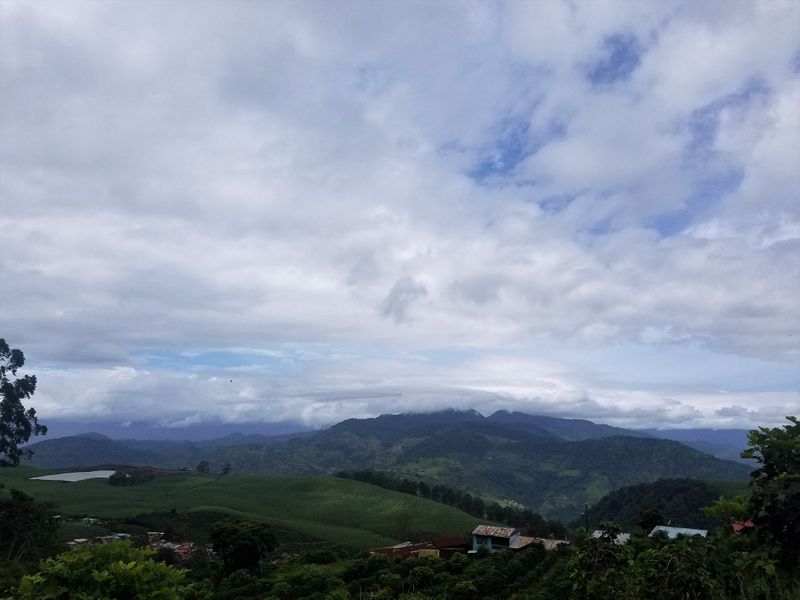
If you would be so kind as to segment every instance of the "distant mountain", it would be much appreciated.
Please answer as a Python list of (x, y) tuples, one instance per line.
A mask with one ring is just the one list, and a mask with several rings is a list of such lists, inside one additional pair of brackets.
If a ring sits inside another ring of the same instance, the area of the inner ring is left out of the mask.
[(683, 442), (701, 440), (717, 444), (723, 444), (736, 446), (744, 449), (747, 444), (747, 436), (750, 430), (744, 429), (720, 429), (696, 428), (694, 429), (643, 429), (638, 431), (660, 438)]
[[(115, 441), (99, 433), (89, 433), (41, 441), (28, 446), (35, 453), (28, 464), (43, 468), (66, 468), (106, 464), (122, 464), (134, 466), (150, 466), (193, 469), (209, 455), (219, 455), (223, 448), (236, 447), (244, 450), (250, 447), (262, 448), (284, 444), (293, 439), (307, 437), (314, 432), (301, 433), (272, 436), (234, 434), (221, 438), (198, 442), (186, 441), (120, 439)], [(221, 461), (219, 468), (227, 461)]]
[(668, 439), (680, 442), (721, 459), (734, 460), (745, 464), (754, 465), (753, 461), (741, 458), (741, 453), (747, 446), (747, 435), (750, 430), (742, 429), (701, 429), (652, 429), (638, 430), (638, 432), (664, 439)]
[(234, 435), (204, 442), (173, 442), (161, 440), (116, 440), (75, 437), (32, 444), (36, 466), (62, 467), (110, 463), (194, 468), (201, 459), (210, 461), (214, 470), (229, 462), (236, 473), (329, 474), (342, 470), (373, 469), (466, 490), (492, 500), (521, 503), (547, 516), (570, 520), (580, 513), (585, 502), (594, 502), (613, 489), (661, 478), (746, 479), (750, 470), (741, 464), (720, 460), (677, 442), (647, 437), (643, 434), (586, 421), (500, 412), (487, 418), (474, 411), (447, 411), (425, 414), (384, 415), (370, 419), (348, 419), (322, 431), (270, 439), (259, 436)]
[(152, 465), (157, 466), (162, 462), (162, 457), (159, 453), (130, 447), (120, 442), (95, 433), (41, 441), (29, 447), (35, 452), (32, 464), (45, 468), (53, 468), (87, 466), (101, 464)]
[(90, 422), (59, 419), (47, 419), (48, 439), (60, 437), (73, 437), (89, 430), (114, 439), (164, 440), (173, 441), (177, 440), (202, 441), (220, 438), (233, 434), (256, 435), (271, 437), (313, 430), (304, 424), (290, 421), (277, 422), (228, 423), (212, 421), (182, 426), (171, 426), (156, 422), (142, 421), (125, 422), (97, 421)]

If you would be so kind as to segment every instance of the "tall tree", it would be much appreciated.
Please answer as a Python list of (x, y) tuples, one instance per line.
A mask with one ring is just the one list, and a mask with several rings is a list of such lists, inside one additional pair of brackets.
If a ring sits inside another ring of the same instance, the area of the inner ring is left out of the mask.
[(759, 428), (748, 433), (749, 448), (742, 453), (742, 457), (757, 459), (762, 465), (751, 473), (751, 492), (749, 506), (759, 539), (764, 543), (777, 545), (781, 550), (784, 564), (792, 568), (800, 568), (800, 518), (800, 423), (795, 416), (787, 416), (789, 423), (782, 428)]
[(22, 456), (30, 456), (31, 452), (20, 447), (34, 435), (46, 434), (48, 428), (39, 424), (34, 408), (25, 408), (22, 401), (30, 398), (35, 391), (37, 381), (35, 375), (26, 375), (16, 379), (17, 371), (24, 366), (25, 360), (23, 352), (18, 349), (11, 349), (4, 339), (0, 337), (0, 467), (17, 466)]

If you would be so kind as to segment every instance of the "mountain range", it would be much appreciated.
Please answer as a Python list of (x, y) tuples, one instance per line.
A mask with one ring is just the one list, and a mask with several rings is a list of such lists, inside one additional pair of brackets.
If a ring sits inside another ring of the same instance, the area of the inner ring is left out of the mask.
[(272, 436), (235, 434), (206, 441), (114, 440), (94, 433), (43, 441), (32, 445), (34, 466), (58, 468), (104, 464), (148, 465), (175, 468), (194, 468), (202, 460), (208, 460), (216, 471), (227, 463), (238, 473), (329, 474), (342, 470), (373, 469), (465, 490), (488, 499), (528, 506), (548, 517), (573, 520), (587, 502), (595, 502), (608, 492), (624, 486), (666, 478), (745, 480), (750, 470), (745, 465), (716, 458), (681, 443), (655, 437), (649, 432), (629, 430), (577, 419), (565, 419), (501, 411), (486, 417), (475, 411), (448, 411), (383, 416), (369, 419), (348, 419), (321, 431)]
[(741, 453), (747, 444), (748, 430), (740, 429), (714, 429), (702, 428), (700, 429), (650, 429), (638, 430), (642, 433), (655, 437), (677, 441), (706, 453), (711, 454), (719, 458), (733, 460), (750, 465), (754, 464), (752, 460), (742, 458)]

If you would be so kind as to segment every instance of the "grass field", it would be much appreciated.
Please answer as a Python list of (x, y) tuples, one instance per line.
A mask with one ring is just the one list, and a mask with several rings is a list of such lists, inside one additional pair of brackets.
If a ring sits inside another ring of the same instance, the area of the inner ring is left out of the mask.
[(30, 477), (56, 472), (29, 468), (0, 469), (0, 484), (18, 489), (40, 500), (52, 503), (65, 515), (88, 516), (104, 519), (119, 519), (151, 512), (176, 511), (213, 511), (269, 523), (284, 531), (295, 531), (308, 538), (351, 546), (383, 545), (401, 540), (447, 534), (464, 534), (473, 528), (479, 520), (454, 508), (427, 500), (383, 489), (355, 481), (324, 477), (254, 476), (228, 476), (220, 479), (192, 473), (167, 476), (132, 487), (111, 486), (104, 480), (90, 480), (72, 483), (49, 481), (31, 481)]

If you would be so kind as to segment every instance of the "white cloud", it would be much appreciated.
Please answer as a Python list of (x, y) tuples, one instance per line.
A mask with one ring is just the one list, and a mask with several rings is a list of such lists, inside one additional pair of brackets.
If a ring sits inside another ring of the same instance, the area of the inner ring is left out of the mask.
[[(127, 415), (127, 406), (158, 416), (168, 395), (176, 411), (170, 423), (213, 413), (236, 397), (235, 418), (301, 417), (311, 422), (377, 410), (461, 402), (450, 391), (467, 389), (464, 402), (491, 403), (482, 393), (578, 411), (629, 421), (731, 419), (724, 406), (796, 408), (800, 354), (799, 171), (798, 6), (792, 2), (567, 3), (443, 4), (340, 3), (334, 12), (317, 3), (226, 4), (4, 2), (0, 6), (0, 265), (5, 301), (0, 308), (0, 332), (64, 389), (42, 381), (42, 414)], [(205, 349), (271, 351), (288, 346), (313, 350), (320, 345), (361, 356), (344, 370), (329, 353), (275, 384), (256, 374), (235, 391), (202, 383), (187, 365), (141, 370), (134, 357), (142, 352), (195, 353)], [(682, 369), (665, 365), (671, 380), (655, 396), (642, 379), (635, 394), (623, 380), (582, 382), (584, 372), (604, 368), (602, 356), (621, 346), (634, 355), (665, 346), (727, 358), (731, 364), (688, 390), (681, 387)], [(596, 86), (587, 77), (616, 34), (636, 40), (636, 65), (625, 77)], [(518, 387), (497, 377), (510, 352), (540, 362), (554, 342), (560, 344), (561, 377), (555, 383), (534, 369)], [(440, 357), (424, 382), (417, 381), (408, 361), (390, 361), (370, 371), (378, 356), (430, 355), (435, 350), (475, 352), (486, 359), (468, 365)], [(760, 360), (746, 397), (705, 396), (708, 386), (734, 378), (742, 356)], [(382, 390), (389, 382), (402, 401), (350, 400), (356, 390)], [(774, 390), (771, 365), (793, 375)], [(85, 378), (92, 386), (84, 393), (66, 392)], [(558, 393), (539, 389), (546, 379)]]

